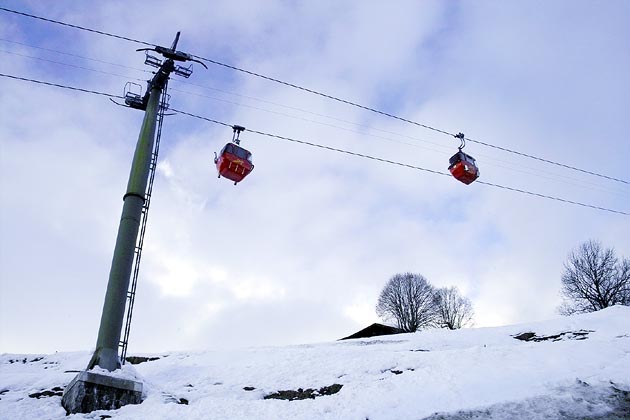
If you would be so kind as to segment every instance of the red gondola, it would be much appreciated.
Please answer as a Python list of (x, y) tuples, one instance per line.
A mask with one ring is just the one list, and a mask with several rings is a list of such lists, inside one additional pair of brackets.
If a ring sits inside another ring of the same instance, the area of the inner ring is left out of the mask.
[(252, 154), (245, 149), (239, 146), (240, 141), (238, 137), (241, 131), (246, 129), (240, 126), (233, 126), (234, 132), (232, 143), (227, 143), (221, 151), (219, 156), (215, 155), (214, 163), (216, 164), (219, 179), (222, 176), (234, 182), (234, 185), (243, 180), (246, 176), (250, 174), (254, 167), (252, 160)]
[(476, 166), (475, 159), (471, 156), (463, 152), (462, 149), (465, 145), (463, 133), (459, 133), (455, 137), (460, 139), (462, 143), (459, 148), (459, 151), (449, 159), (449, 166), (448, 168), (451, 174), (459, 181), (467, 185), (476, 180), (480, 174), (479, 168)]

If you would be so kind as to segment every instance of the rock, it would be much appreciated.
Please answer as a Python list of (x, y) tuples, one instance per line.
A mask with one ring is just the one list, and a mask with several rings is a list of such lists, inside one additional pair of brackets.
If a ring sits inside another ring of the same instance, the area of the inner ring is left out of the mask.
[(134, 365), (146, 362), (158, 360), (161, 358), (157, 357), (150, 357), (134, 356), (130, 356), (125, 358), (126, 361)]
[(583, 340), (588, 338), (588, 334), (595, 331), (589, 330), (580, 330), (575, 332), (570, 331), (562, 332), (558, 334), (546, 336), (538, 336), (533, 332), (529, 332), (523, 333), (513, 336), (516, 340), (517, 339), (524, 341), (532, 341), (536, 342), (547, 341), (558, 341), (566, 339), (579, 340)]
[(512, 336), (516, 339), (524, 341), (530, 341), (534, 336), (535, 338), (535, 333), (533, 332), (526, 332), (515, 336)]
[(297, 390), (285, 390), (264, 396), (264, 399), (278, 399), (292, 401), (296, 400), (313, 399), (325, 395), (331, 395), (339, 392), (344, 385), (338, 384), (334, 384), (332, 385), (323, 387), (318, 390), (297, 388)]
[(49, 390), (45, 390), (41, 392), (37, 392), (30, 394), (29, 395), (30, 398), (34, 398), (39, 399), (45, 397), (62, 396), (63, 394), (63, 388), (59, 387), (55, 387)]

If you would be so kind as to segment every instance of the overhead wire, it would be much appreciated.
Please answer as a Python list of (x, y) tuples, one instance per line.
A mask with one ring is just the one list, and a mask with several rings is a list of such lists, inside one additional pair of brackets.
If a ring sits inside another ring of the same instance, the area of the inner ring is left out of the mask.
[(0, 41), (35, 49), (59, 54), (67, 56), (96, 62), (110, 65), (118, 67), (132, 70), (147, 73), (153, 73), (152, 71), (142, 68), (133, 67), (100, 59), (94, 58), (58, 50), (34, 45), (16, 41), (4, 38), (0, 38)]
[[(387, 117), (453, 137), (457, 135), (456, 134), (424, 124), (383, 111), (354, 102), (288, 82), (234, 66), (200, 56), (194, 55), (194, 57), (200, 60), (247, 74), (319, 96)], [(543, 158), (530, 154), (517, 151), (478, 140), (465, 137), (465, 140), (509, 153), (565, 168), (591, 175), (626, 184), (630, 184), (630, 181), (625, 180), (591, 171)]]
[(421, 147), (430, 150), (436, 150), (413, 143), (396, 140), (391, 138), (363, 132), (349, 128), (311, 119), (282, 112), (262, 108), (225, 99), (197, 93), (182, 90), (175, 88), (171, 88), (171, 91), (206, 98), (240, 107), (251, 109), (289, 118), (320, 125), (357, 134), (365, 135), (414, 147)]
[[(456, 134), (424, 124), (348, 100), (312, 89), (311, 89), (252, 71), (201, 56), (192, 54), (191, 56), (202, 61), (243, 73), (302, 91), (377, 114), (436, 132), (454, 137)], [(465, 140), (509, 153), (590, 175), (630, 185), (630, 181), (587, 170), (570, 165), (500, 146), (495, 145), (482, 141), (465, 137)], [(10, 9), (0, 6), (0, 10), (15, 14), (69, 27), (140, 44), (155, 47), (156, 45), (139, 40), (127, 37), (64, 22)]]
[(115, 95), (103, 92), (87, 89), (70, 86), (56, 83), (43, 81), (29, 78), (21, 77), (4, 73), (0, 73), (0, 77), (4, 77), (13, 79), (18, 80), (30, 82), (38, 84), (56, 87), (64, 89), (99, 95), (111, 98), (124, 99), (121, 95)]
[[(242, 95), (227, 91), (189, 82), (185, 80), (173, 79), (181, 83), (240, 97), (308, 114), (349, 124), (370, 131), (361, 131), (294, 115), (258, 107), (198, 93), (172, 88), (170, 89), (184, 94), (207, 98), (212, 100), (282, 116), (358, 134), (409, 146), (422, 148), (436, 153), (449, 154), (434, 148), (395, 139), (370, 132), (375, 131), (434, 145), (443, 149), (448, 148), (442, 144), (415, 137), (373, 127), (291, 106), (246, 95)], [(558, 181), (572, 186), (621, 195), (627, 195), (628, 193), (604, 189), (597, 184), (583, 180), (579, 180), (563, 175), (549, 172), (539, 169), (528, 168), (521, 165), (517, 167), (502, 165), (503, 161), (483, 154), (476, 154), (493, 161), (492, 166), (500, 167), (512, 171), (535, 176), (545, 179)], [(146, 81), (136, 77), (114, 73), (92, 68), (30, 55), (4, 50), (0, 50), (4, 53), (84, 70), (137, 81)], [(83, 59), (109, 65), (117, 65), (117, 63), (110, 62), (79, 55), (0, 38), (0, 40), (14, 44), (41, 50)], [(117, 67), (152, 73), (152, 71), (121, 65)], [(541, 174), (545, 172), (548, 176)]]
[[(319, 148), (342, 153), (355, 156), (382, 162), (413, 169), (433, 173), (439, 175), (450, 176), (447, 174), (442, 172), (390, 160), (373, 156), (350, 151), (307, 141), (268, 133), (248, 128), (245, 131), (265, 136), (293, 142)], [(220, 125), (232, 128), (233, 125), (223, 122), (194, 114), (181, 110), (170, 108), (170, 111), (184, 115), (214, 123)]]
[[(409, 146), (425, 149), (436, 153), (448, 155), (452, 153), (414, 143), (399, 140), (365, 131), (360, 131), (353, 129), (298, 116), (241, 103), (230, 100), (202, 94), (195, 92), (191, 92), (171, 87), (171, 91), (179, 92), (179, 93), (207, 98), (216, 101), (229, 104), (236, 106), (260, 111), (324, 126), (353, 133)], [(584, 180), (580, 180), (563, 175), (549, 172), (520, 165), (516, 167), (503, 165), (505, 161), (481, 154), (479, 156), (484, 156), (493, 161), (490, 165), (498, 167), (512, 171), (534, 176), (549, 180), (557, 181), (577, 187), (619, 195), (628, 196), (628, 192), (619, 191), (606, 189), (597, 184)], [(422, 139), (384, 130), (374, 129), (374, 130), (431, 144), (447, 150), (447, 147), (441, 144), (432, 142)], [(347, 123), (368, 129), (372, 129), (371, 127), (353, 123), (348, 121)]]
[[(360, 131), (286, 113), (275, 111), (194, 92), (174, 88), (170, 90), (185, 94), (207, 98), (216, 101), (299, 120), (358, 134), (413, 147), (419, 147), (436, 153), (449, 154), (433, 148), (403, 141), (365, 131)], [(572, 186), (619, 195), (629, 195), (625, 192), (615, 191), (602, 188), (597, 184), (583, 180), (578, 180), (567, 176), (538, 169), (525, 167), (521, 165), (517, 167), (502, 165), (503, 161), (483, 154), (476, 154), (495, 162), (490, 165), (513, 171), (535, 176), (545, 179), (558, 181)], [(272, 105), (342, 122), (372, 131), (377, 131), (434, 145), (444, 149), (448, 148), (441, 143), (437, 143), (422, 139), (349, 121), (270, 101), (250, 96), (237, 94), (227, 91), (189, 82), (185, 80), (173, 79), (181, 83), (228, 94)], [(138, 81), (146, 80), (134, 77), (48, 59), (4, 50), (0, 50), (0, 52), (70, 67)], [(57, 50), (39, 47), (27, 44), (4, 39), (0, 39), (0, 41), (5, 41), (29, 47), (71, 56), (106, 64), (115, 65), (115, 63), (67, 53)], [(151, 71), (121, 65), (120, 67), (151, 73)]]
[(359, 124), (355, 122), (325, 114), (315, 112), (301, 108), (259, 98), (249, 95), (245, 95), (212, 87), (199, 84), (184, 80), (177, 79), (176, 82), (194, 86), (222, 93), (271, 105), (287, 109), (301, 112), (307, 114), (332, 120), (374, 130), (409, 138), (416, 140), (420, 140), (420, 139), (407, 136), (370, 126)]
[[(362, 134), (411, 146), (419, 147), (418, 145), (368, 133), (364, 133), (344, 127), (276, 111), (266, 109), (194, 92), (187, 91), (171, 87), (170, 90), (188, 95), (202, 97), (229, 104), (300, 120), (355, 133)], [(0, 52), (22, 57), (69, 67), (139, 81), (146, 81), (132, 76), (123, 75), (83, 66), (58, 61), (0, 49)], [(356, 125), (361, 127), (378, 131), (386, 131), (371, 127), (354, 123), (346, 120), (339, 119), (321, 114), (314, 113), (309, 111), (248, 96), (235, 94), (239, 96), (258, 101), (307, 113), (344, 122), (348, 124)], [(219, 89), (216, 89), (193, 83), (189, 83), (183, 80), (176, 79), (178, 82), (234, 95), (233, 93)], [(40, 49), (61, 54), (66, 53), (56, 50), (41, 48)], [(87, 57), (70, 54), (66, 54), (68, 55), (89, 60), (93, 60)], [(16, 42), (16, 44), (27, 46), (33, 48), (40, 48), (32, 45)], [(100, 60), (94, 60), (95, 61), (107, 64), (115, 64)], [(123, 66), (130, 69), (139, 70), (131, 67)], [(414, 139), (431, 143), (421, 139), (413, 138)], [(438, 146), (443, 146), (437, 143), (432, 143)], [(1, 38), (0, 41), (8, 41)], [(390, 133), (397, 135), (402, 136), (395, 133)], [(430, 150), (436, 149), (426, 148)]]
[[(256, 110), (325, 126), (370, 137), (414, 147), (419, 147), (434, 152), (443, 154), (447, 152), (437, 150), (433, 148), (403, 141), (367, 132), (362, 132), (352, 129), (289, 114), (257, 107), (207, 95), (182, 90), (175, 88), (171, 88), (171, 90), (185, 94), (203, 97), (237, 106)], [(28, 55), (0, 49), (0, 52), (51, 63), (68, 67), (95, 72), (112, 76), (139, 81), (145, 81), (142, 79), (78, 65)], [(491, 165), (514, 171), (536, 176), (546, 179), (553, 180), (553, 178), (534, 172), (529, 172), (519, 168), (515, 168), (495, 163)], [(558, 181), (571, 185), (592, 190), (597, 190), (615, 194), (625, 194), (616, 191), (612, 191), (599, 188), (595, 188), (560, 179)], [(443, 145), (412, 137), (403, 135), (385, 130), (375, 129), (377, 131), (381, 131), (402, 137), (406, 137), (435, 145), (444, 148)], [(368, 129), (372, 129), (371, 127), (353, 123), (349, 121), (344, 122)], [(63, 54), (63, 52), (54, 50), (48, 50), (52, 51)], [(283, 104), (275, 104), (281, 106)], [(497, 160), (492, 158), (488, 159)]]
[[(301, 108), (259, 98), (249, 95), (245, 95), (180, 79), (175, 79), (174, 82), (193, 86), (221, 93), (271, 105), (343, 123), (367, 130), (379, 132), (395, 136), (425, 143), (437, 146), (445, 150), (452, 150), (452, 147), (436, 142), (409, 135), (396, 132), (332, 116), (315, 112)], [(224, 99), (198, 93), (179, 90), (181, 93), (203, 97), (217, 101), (228, 103), (239, 106), (277, 114), (306, 121), (346, 130), (346, 128), (324, 123), (317, 121), (261, 108)], [(539, 168), (535, 168), (519, 165), (530, 170), (544, 173), (553, 177), (557, 177), (588, 184), (595, 186), (600, 186), (594, 183), (553, 172), (546, 171)], [(402, 142), (386, 137), (374, 135), (366, 131), (352, 131), (365, 135), (394, 141), (398, 143), (416, 147), (418, 145), (406, 142)], [(504, 160), (480, 153), (474, 155), (494, 160), (496, 162), (504, 162)], [(424, 147), (429, 150), (436, 150), (430, 148)], [(501, 167), (510, 169), (510, 167), (501, 166)], [(177, 89), (170, 89), (177, 91)]]
[(73, 68), (90, 71), (112, 76), (139, 81), (145, 81), (147, 80), (133, 77), (91, 68), (68, 63), (61, 62), (40, 57), (37, 57), (10, 51), (0, 49), (0, 53), (4, 53), (22, 57), (55, 64)]
[[(207, 98), (211, 100), (282, 116), (350, 132), (383, 140), (390, 141), (409, 146), (416, 147), (442, 154), (451, 154), (452, 148), (443, 144), (416, 137), (362, 124), (323, 114), (317, 113), (304, 109), (246, 95), (240, 94), (179, 79), (175, 79), (176, 82), (251, 100), (324, 118), (340, 122), (360, 128), (365, 130), (361, 131), (281, 112), (271, 110), (199, 93), (171, 88), (171, 90), (185, 94)], [(485, 158), (494, 161), (491, 165), (512, 171), (531, 175), (550, 180), (554, 180), (573, 186), (625, 196), (630, 192), (606, 189), (594, 182), (538, 168), (529, 167), (522, 164), (505, 166), (505, 160), (477, 152), (476, 156)], [(444, 151), (429, 147), (372, 133), (379, 132), (436, 146)]]
[[(171, 88), (174, 91), (189, 95), (198, 96), (230, 104), (299, 120), (379, 139), (415, 147), (419, 147), (434, 152), (443, 154), (447, 153), (429, 147), (367, 132), (361, 132), (357, 130), (289, 114), (240, 103), (194, 92)], [(274, 105), (344, 122), (348, 124), (371, 130), (383, 132), (435, 145), (441, 148), (447, 148), (441, 144), (432, 142), (422, 139), (355, 123), (345, 120), (335, 118), (301, 109), (248, 96), (247, 98)], [(0, 49), (0, 52), (59, 65), (108, 75), (138, 81), (146, 81), (143, 79), (73, 64)], [(491, 165), (514, 171), (551, 180), (555, 179), (535, 172), (530, 172), (522, 169), (495, 163)], [(613, 194), (625, 194), (620, 192), (603, 189), (598, 186), (596, 188), (564, 180), (558, 178), (558, 181), (571, 185), (592, 190), (602, 191)], [(116, 64), (98, 60), (72, 54), (66, 54), (72, 56), (107, 64)], [(61, 51), (43, 48), (40, 49), (61, 54), (65, 54)], [(187, 83), (201, 88), (213, 89), (199, 84)], [(32, 48), (38, 47), (22, 43), (16, 42), (14, 43)], [(128, 69), (139, 70), (128, 66), (120, 66)], [(558, 177), (571, 178), (555, 174), (551, 175)], [(489, 157), (490, 160), (501, 161)], [(578, 182), (586, 183), (582, 179)], [(0, 41), (8, 41), (1, 38)], [(226, 94), (231, 92), (222, 91)]]
[(124, 36), (118, 35), (103, 31), (93, 29), (78, 25), (71, 24), (57, 20), (52, 19), (39, 16), (27, 13), (18, 11), (0, 6), (0, 10), (19, 15), (60, 25), (93, 33), (140, 44), (142, 45), (151, 46), (155, 47), (156, 45), (139, 40)]
[[(443, 172), (369, 155), (350, 151), (307, 141), (284, 136), (268, 133), (252, 129), (246, 129), (249, 132), (268, 137), (292, 142), (363, 158), (435, 174), (445, 176), (450, 176)], [(584, 207), (608, 212), (628, 216), (630, 216), (630, 213), (611, 209), (556, 197), (493, 183), (477, 180), (476, 183), (521, 193), (529, 195)], [(124, 99), (120, 96), (97, 91), (65, 85), (0, 73), (0, 77), (4, 77), (44, 85), (103, 96), (111, 98), (115, 98)], [(232, 128), (233, 126), (227, 123), (201, 116), (181, 110), (170, 108), (170, 111), (195, 118)]]
[[(450, 177), (450, 175), (446, 173), (409, 164), (346, 150), (302, 140), (264, 132), (248, 128), (247, 131), (253, 133), (265, 136), (328, 150), (368, 159), (417, 170)], [(625, 212), (579, 202), (520, 189), (493, 183), (477, 180), (475, 183), (499, 188), (552, 200), (613, 213), (630, 216), (630, 213)], [(174, 112), (228, 127), (234, 127), (227, 123), (201, 116), (177, 109), (171, 108), (170, 111)]]

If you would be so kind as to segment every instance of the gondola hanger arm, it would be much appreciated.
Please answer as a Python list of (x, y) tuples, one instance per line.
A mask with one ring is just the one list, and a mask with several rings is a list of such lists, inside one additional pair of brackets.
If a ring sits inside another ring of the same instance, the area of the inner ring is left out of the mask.
[(457, 134), (453, 136), (461, 141), (460, 146), (457, 148), (461, 151), (465, 146), (465, 135), (462, 133), (460, 132)]

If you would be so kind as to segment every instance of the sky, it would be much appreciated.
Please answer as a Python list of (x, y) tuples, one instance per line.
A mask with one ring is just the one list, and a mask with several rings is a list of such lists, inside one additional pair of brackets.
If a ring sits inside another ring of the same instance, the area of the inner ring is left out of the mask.
[[(472, 301), (478, 328), (556, 318), (563, 265), (569, 251), (591, 238), (630, 258), (630, 217), (474, 183), (468, 186), (448, 177), (244, 132), (240, 143), (253, 153), (255, 171), (238, 186), (217, 177), (212, 157), (233, 137), (229, 128), (179, 114), (165, 117), (129, 345), (131, 353), (294, 344), (336, 340), (379, 320), (374, 308), (381, 290), (392, 275), (405, 272), (421, 273), (436, 287), (455, 286)], [(627, 166), (630, 77), (630, 3), (623, 1), (477, 2), (455, 1), (343, 2), (246, 1), (126, 2), (114, 0), (92, 4), (65, 0), (53, 2), (1, 1), (0, 6), (169, 47), (177, 31), (182, 32), (177, 49), (364, 105), (445, 131), (626, 181), (618, 182), (529, 159), (468, 141), (464, 150), (477, 159), (482, 181), (624, 212), (630, 212)], [(94, 348), (129, 169), (143, 113), (115, 105), (108, 98), (0, 77), (0, 352), (44, 353)], [(169, 85), (170, 107), (223, 122), (446, 173), (450, 157), (460, 143), (450, 136), (210, 63), (207, 70), (196, 64), (189, 80), (173, 76)], [(0, 73), (121, 95), (128, 81), (144, 86), (152, 68), (145, 66), (142, 45), (0, 11)]]

